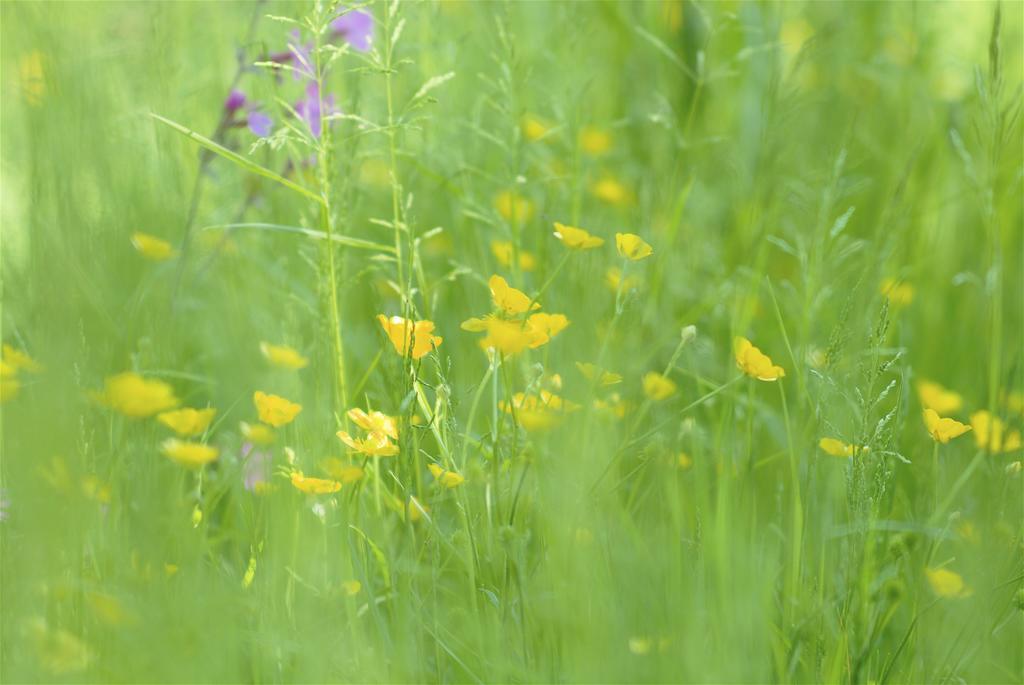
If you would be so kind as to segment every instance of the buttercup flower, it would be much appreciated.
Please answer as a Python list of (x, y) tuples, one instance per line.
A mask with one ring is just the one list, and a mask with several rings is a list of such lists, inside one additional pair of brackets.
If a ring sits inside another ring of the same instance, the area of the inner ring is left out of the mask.
[(291, 423), (302, 410), (302, 406), (279, 396), (265, 393), (261, 391), (256, 391), (253, 397), (260, 421), (270, 426), (278, 428)]
[(330, 457), (321, 461), (318, 465), (320, 469), (333, 479), (345, 484), (356, 482), (362, 479), (365, 475), (362, 467), (349, 463), (343, 461), (335, 457)]
[(538, 395), (526, 395), (520, 392), (513, 395), (511, 405), (503, 400), (499, 402), (499, 409), (507, 413), (514, 415), (520, 425), (527, 431), (541, 431), (550, 429), (560, 424), (567, 414), (579, 409), (579, 405), (573, 403), (545, 390), (541, 390)]
[(395, 418), (384, 414), (378, 411), (367, 412), (358, 408), (353, 408), (347, 412), (347, 416), (357, 425), (367, 431), (373, 433), (380, 433), (397, 441), (398, 435), (397, 422)]
[(416, 321), (408, 320), (398, 316), (387, 317), (381, 313), (377, 318), (396, 351), (400, 355), (404, 356), (411, 353), (413, 359), (418, 360), (440, 345), (444, 341), (442, 337), (433, 335), (434, 323), (428, 320)]
[(601, 369), (590, 363), (577, 362), (576, 366), (586, 379), (600, 386), (609, 386), (619, 383), (624, 379), (621, 375)]
[(610, 176), (606, 176), (592, 185), (591, 190), (595, 197), (602, 201), (612, 205), (621, 206), (629, 204), (632, 200), (633, 196), (631, 191), (624, 185), (616, 179)]
[(304, 368), (308, 365), (308, 359), (300, 354), (296, 349), (286, 345), (275, 345), (265, 342), (260, 342), (260, 348), (261, 352), (265, 359), (273, 365), (283, 369), (296, 370)]
[(450, 489), (458, 486), (465, 482), (465, 478), (461, 475), (455, 472), (447, 470), (435, 463), (429, 463), (428, 468), (436, 481), (446, 488)]
[(969, 597), (974, 593), (966, 584), (963, 578), (958, 573), (942, 568), (933, 569), (929, 568), (924, 571), (929, 584), (936, 595), (942, 598), (964, 598)]
[(251, 424), (244, 422), (240, 422), (240, 428), (241, 434), (245, 440), (256, 445), (266, 446), (272, 444), (275, 440), (275, 434), (272, 428), (262, 423)]
[(977, 447), (988, 451), (994, 454), (1008, 452), (1020, 449), (1022, 445), (1021, 432), (1016, 430), (1008, 431), (1004, 421), (987, 411), (982, 410), (970, 414), (970, 424), (974, 431), (974, 436)]
[(534, 211), (534, 205), (530, 200), (519, 195), (511, 191), (504, 191), (496, 196), (494, 203), (495, 208), (501, 216), (507, 220), (518, 222), (523, 222), (528, 221), (533, 217)]
[(618, 253), (624, 258), (633, 261), (638, 261), (653, 255), (653, 248), (639, 236), (631, 233), (616, 233), (616, 245)]
[(200, 435), (206, 431), (218, 411), (214, 408), (207, 408), (198, 410), (193, 408), (183, 408), (161, 413), (156, 417), (158, 421), (171, 429), (180, 436), (185, 437)]
[(176, 252), (170, 243), (154, 236), (141, 232), (136, 232), (131, 235), (131, 242), (134, 248), (145, 258), (154, 261), (164, 261), (175, 256)]
[(646, 396), (654, 401), (662, 401), (672, 396), (676, 391), (677, 387), (674, 382), (662, 374), (655, 372), (649, 372), (643, 376), (642, 382), (643, 389)]
[(584, 229), (568, 226), (555, 222), (554, 225), (554, 236), (562, 242), (568, 249), (581, 250), (596, 248), (604, 244), (604, 239), (592, 235)]
[(917, 384), (918, 397), (923, 407), (932, 409), (941, 415), (954, 413), (962, 407), (963, 401), (960, 395), (952, 391), (948, 390), (938, 383), (922, 379)]
[[(9, 369), (12, 374), (21, 371), (26, 371), (32, 373), (38, 373), (42, 371), (43, 367), (29, 355), (25, 352), (15, 348), (8, 344), (3, 344), (0, 359)], [(2, 374), (7, 375), (7, 369)]]
[[(499, 264), (507, 268), (511, 267), (515, 251), (511, 241), (491, 241), (491, 250)], [(518, 267), (523, 271), (533, 271), (536, 267), (536, 257), (532, 254), (523, 250), (518, 250)]]
[(93, 397), (110, 408), (126, 416), (134, 418), (145, 418), (177, 406), (179, 402), (171, 386), (161, 380), (147, 379), (130, 371), (106, 378), (103, 392), (95, 393)]
[(845, 443), (839, 440), (832, 438), (821, 438), (819, 442), (819, 446), (823, 451), (832, 456), (841, 457), (853, 457), (856, 453), (860, 452), (869, 451), (866, 446), (859, 449), (853, 445)]
[(885, 278), (880, 284), (880, 293), (888, 298), (891, 305), (897, 308), (904, 307), (912, 303), (915, 293), (915, 289), (911, 284), (900, 281), (894, 278)]
[(212, 462), (217, 459), (219, 452), (217, 448), (202, 443), (185, 441), (174, 438), (168, 438), (161, 445), (161, 449), (165, 455), (177, 463), (190, 468), (196, 468)]
[(514, 355), (538, 343), (542, 340), (535, 330), (519, 321), (506, 320), (495, 316), (488, 316), (481, 318), (473, 318), (463, 322), (460, 328), (472, 332), (486, 332), (486, 336), (480, 341), (480, 346), (484, 349), (492, 349), (504, 355)]
[(343, 485), (339, 482), (332, 480), (304, 476), (302, 472), (298, 471), (293, 471), (290, 477), (291, 482), (294, 487), (300, 491), (307, 494), (330, 494), (339, 491)]
[(611, 149), (612, 143), (611, 135), (605, 130), (592, 126), (586, 126), (581, 130), (579, 138), (581, 149), (587, 154), (593, 156), (602, 155)]
[(524, 114), (521, 121), (521, 126), (524, 136), (531, 141), (536, 141), (545, 137), (551, 131), (550, 126), (534, 115), (528, 114)]
[(566, 316), (562, 314), (552, 314), (540, 312), (529, 316), (527, 320), (527, 328), (532, 330), (534, 338), (529, 345), (532, 348), (536, 348), (546, 343), (552, 338), (556, 336), (562, 331), (569, 326), (570, 322)]
[(924, 422), (929, 433), (933, 439), (940, 443), (945, 444), (951, 440), (971, 430), (971, 426), (959, 422), (951, 418), (942, 418), (932, 409), (929, 408), (924, 410), (923, 414)]
[(630, 275), (623, 277), (623, 270), (617, 266), (610, 266), (605, 273), (605, 283), (610, 291), (617, 293), (620, 287), (625, 292), (638, 288), (640, 283), (640, 278), (635, 275)]
[(785, 370), (780, 366), (774, 365), (770, 357), (764, 354), (747, 339), (742, 337), (736, 337), (734, 344), (737, 367), (744, 373), (753, 378), (764, 381), (775, 381), (785, 376)]
[(530, 308), (531, 299), (523, 292), (508, 285), (505, 279), (497, 275), (492, 275), (488, 283), (494, 306), (504, 314), (510, 316), (524, 313), (529, 309), (539, 309), (541, 304), (534, 302)]
[(340, 431), (336, 434), (340, 440), (350, 448), (355, 451), (362, 454), (373, 457), (382, 457), (393, 456), (399, 453), (399, 446), (391, 442), (386, 434), (378, 432), (369, 433), (365, 439), (359, 439), (352, 437), (347, 431)]
[(677, 454), (676, 459), (676, 465), (682, 470), (687, 470), (691, 468), (693, 464), (692, 458), (686, 453), (681, 451)]
[(609, 394), (606, 399), (595, 399), (593, 404), (594, 408), (600, 411), (606, 412), (617, 419), (622, 419), (632, 408), (629, 402), (623, 399), (618, 392)]
[(352, 597), (356, 595), (361, 591), (362, 585), (360, 581), (356, 580), (348, 580), (342, 582), (341, 587), (346, 596)]

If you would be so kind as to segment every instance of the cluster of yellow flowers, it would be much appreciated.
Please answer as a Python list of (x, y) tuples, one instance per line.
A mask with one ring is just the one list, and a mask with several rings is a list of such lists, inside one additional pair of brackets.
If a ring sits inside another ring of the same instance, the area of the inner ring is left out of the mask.
[(13, 399), (19, 394), (22, 386), (20, 376), (20, 372), (37, 373), (43, 371), (42, 366), (26, 353), (5, 343), (2, 348), (2, 356), (0, 356), (0, 403)]
[(957, 393), (949, 390), (937, 383), (922, 379), (917, 385), (918, 396), (923, 408), (923, 418), (927, 431), (935, 441), (944, 444), (968, 432), (973, 431), (977, 448), (993, 454), (1006, 453), (1020, 449), (1023, 443), (1020, 431), (1010, 430), (1004, 421), (987, 410), (979, 410), (970, 414), (968, 425), (945, 415), (957, 412), (963, 407), (963, 398)]

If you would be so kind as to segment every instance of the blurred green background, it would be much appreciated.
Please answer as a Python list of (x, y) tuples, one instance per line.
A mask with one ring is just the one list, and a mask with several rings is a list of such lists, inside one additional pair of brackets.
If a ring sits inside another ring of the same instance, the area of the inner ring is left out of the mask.
[[(296, 2), (6, 2), (1, 5), (2, 340), (42, 364), (1, 407), (0, 680), (15, 681), (164, 682), (321, 681), (1020, 682), (1024, 677), (1021, 449), (991, 455), (969, 434), (937, 449), (922, 423), (918, 381), (934, 380), (962, 395), (961, 422), (983, 409), (1021, 430), (1024, 227), (1021, 105), (1023, 7), (1018, 3), (442, 2), (365, 5), (374, 18), (373, 51), (338, 54), (323, 79), (342, 112), (315, 152), (290, 128), (303, 83), (252, 64), (286, 49), (294, 19), (329, 20), (343, 8)], [(276, 489), (260, 496), (243, 488), (241, 421), (254, 422), (253, 391), (277, 392), (304, 407), (270, 450), (275, 471), (314, 474), (321, 459), (345, 454), (336, 434), (349, 407), (372, 407), (402, 417), (402, 453), (335, 496), (306, 496), (275, 475)], [(186, 405), (219, 409), (209, 441), (221, 450), (217, 464), (189, 472), (160, 454), (165, 427), (119, 416), (89, 398), (108, 376), (131, 370), (169, 382)], [(565, 313), (573, 324), (547, 345), (488, 372), (488, 359), (460, 322), (490, 310), (487, 279), (496, 272), (532, 296), (549, 312)], [(396, 220), (407, 261), (404, 283), (392, 255), (275, 229), (275, 225), (322, 230), (316, 204), (199, 147), (149, 114), (169, 118), (330, 199), (332, 228), (343, 236), (394, 246)], [(519, 430), (495, 402), (549, 383), (560, 375), (559, 394), (585, 407), (548, 433)], [(416, 384), (375, 321), (413, 307), (445, 340), (419, 367)], [(733, 336), (747, 336), (787, 371), (783, 382), (734, 381)], [(273, 145), (241, 126), (218, 129), (232, 83), (274, 120)], [(551, 234), (553, 221), (582, 227), (608, 240), (603, 249), (570, 255)], [(290, 344), (311, 359), (302, 371), (276, 370), (260, 355), (260, 341)], [(615, 232), (639, 233), (655, 248), (653, 258), (626, 265), (613, 251)], [(415, 523), (375, 504), (374, 489), (427, 503), (430, 515)], [(450, 452), (467, 483), (452, 491), (438, 489), (424, 465)], [(942, 597), (927, 580), (926, 568), (954, 569), (972, 589), (969, 597)], [(138, 230), (168, 240), (180, 254), (162, 263), (144, 259), (130, 241)], [(336, 287), (348, 396), (337, 393), (331, 289)], [(645, 399), (641, 377), (666, 370), (679, 389), (668, 401)], [(593, 388), (574, 363), (598, 363), (624, 377), (621, 386)], [(530, 272), (500, 262), (492, 242), (510, 241), (537, 260)], [(816, 445), (825, 436), (871, 447), (852, 461), (825, 455)], [(621, 419), (590, 409), (616, 392), (632, 409)], [(617, 295), (608, 270), (625, 267), (632, 280)], [(523, 216), (508, 216), (508, 192), (523, 200)], [(697, 339), (680, 344), (680, 328), (695, 324)]]

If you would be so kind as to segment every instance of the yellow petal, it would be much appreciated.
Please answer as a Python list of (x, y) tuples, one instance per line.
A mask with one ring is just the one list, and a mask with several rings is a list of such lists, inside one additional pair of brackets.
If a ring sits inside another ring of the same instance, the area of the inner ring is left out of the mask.
[(653, 248), (639, 236), (631, 233), (616, 233), (616, 245), (618, 253), (623, 257), (632, 261), (638, 261), (653, 255)]

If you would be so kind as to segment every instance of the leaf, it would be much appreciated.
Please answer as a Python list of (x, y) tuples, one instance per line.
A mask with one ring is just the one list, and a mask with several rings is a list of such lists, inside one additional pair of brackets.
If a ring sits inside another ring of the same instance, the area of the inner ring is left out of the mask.
[(214, 153), (231, 161), (245, 170), (272, 180), (322, 205), (324, 200), (314, 192), (275, 173), (228, 149), (193, 130), (157, 114), (151, 112), (150, 116), (182, 134)]

